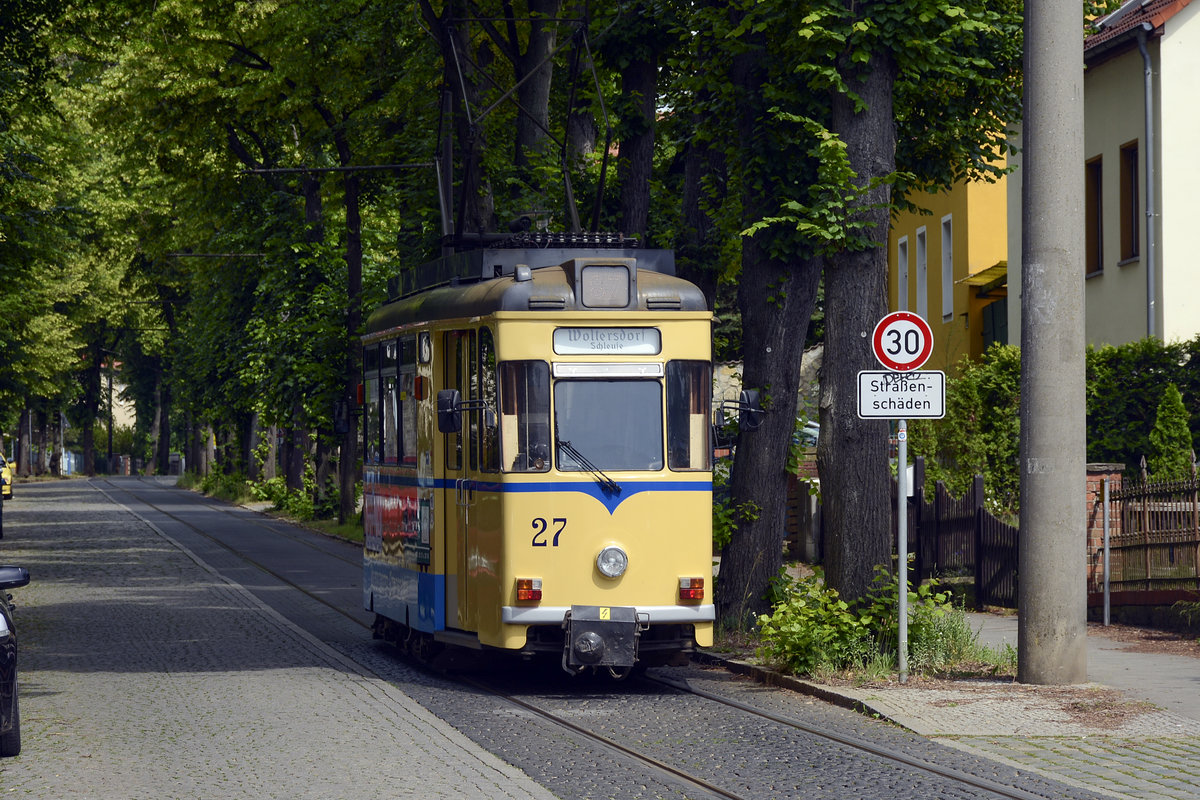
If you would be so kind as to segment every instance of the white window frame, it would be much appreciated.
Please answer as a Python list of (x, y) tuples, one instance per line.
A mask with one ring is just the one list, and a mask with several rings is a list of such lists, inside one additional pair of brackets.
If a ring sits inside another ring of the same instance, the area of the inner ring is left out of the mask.
[(897, 278), (896, 293), (897, 303), (896, 310), (908, 311), (909, 277), (909, 247), (908, 236), (897, 239), (896, 252), (896, 272)]
[(942, 304), (942, 322), (951, 322), (954, 317), (954, 272), (953, 249), (953, 230), (952, 215), (946, 215), (941, 220), (941, 278)]
[(927, 233), (925, 225), (916, 230), (916, 307), (915, 312), (924, 319), (928, 321), (928, 286), (927, 263)]

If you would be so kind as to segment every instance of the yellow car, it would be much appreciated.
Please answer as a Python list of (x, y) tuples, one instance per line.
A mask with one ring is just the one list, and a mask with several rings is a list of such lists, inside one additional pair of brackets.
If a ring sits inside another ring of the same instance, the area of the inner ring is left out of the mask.
[(0, 453), (0, 492), (5, 500), (11, 500), (13, 492), (13, 479), (12, 468), (10, 464), (4, 456)]

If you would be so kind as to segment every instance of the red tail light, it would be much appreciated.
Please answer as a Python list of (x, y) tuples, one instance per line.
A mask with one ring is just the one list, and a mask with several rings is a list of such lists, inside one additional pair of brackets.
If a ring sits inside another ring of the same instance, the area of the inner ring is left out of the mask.
[(704, 579), (697, 577), (679, 578), (679, 597), (680, 601), (698, 601), (704, 599)]
[(542, 583), (541, 579), (516, 579), (516, 594), (518, 602), (540, 602), (542, 598)]

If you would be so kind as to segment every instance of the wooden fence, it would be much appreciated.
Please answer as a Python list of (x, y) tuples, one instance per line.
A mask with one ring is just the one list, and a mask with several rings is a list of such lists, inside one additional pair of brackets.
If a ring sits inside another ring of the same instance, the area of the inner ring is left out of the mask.
[[(953, 498), (939, 481), (932, 497), (926, 498), (924, 460), (917, 458), (913, 470), (913, 489), (908, 504), (908, 549), (914, 560), (912, 580), (951, 576), (974, 576), (976, 607), (987, 605), (1015, 608), (1017, 599), (1018, 529), (996, 519), (984, 508), (983, 476), (976, 476), (971, 490), (959, 498)], [(790, 486), (786, 530), (789, 556), (814, 563), (823, 560), (823, 541), (819, 503), (809, 495), (807, 482), (799, 481)], [(893, 481), (891, 506), (895, 509), (896, 485)], [(893, 518), (893, 542), (897, 534)]]
[(930, 577), (973, 576), (975, 585), (975, 606), (981, 608), (986, 605), (1015, 608), (1017, 597), (1018, 529), (999, 520), (986, 510), (983, 477), (976, 474), (970, 489), (959, 499), (951, 496), (942, 482), (937, 482), (932, 497), (926, 497), (924, 459), (916, 458), (913, 469), (913, 490), (908, 505), (908, 533), (909, 551), (915, 554), (914, 570), (921, 581)]
[[(1109, 497), (1109, 587), (1116, 605), (1169, 605), (1177, 600), (1200, 599), (1200, 478), (1174, 482), (1151, 482), (1145, 479), (1121, 482), (1120, 465), (1089, 465), (1088, 510), (1089, 605), (1101, 605), (1104, 574), (1100, 519), (1103, 515), (1103, 474), (1115, 476), (1116, 487)], [(926, 497), (923, 459), (914, 460), (913, 489), (908, 505), (908, 548), (913, 557), (913, 581), (933, 577), (974, 576), (976, 607), (988, 605), (1015, 608), (1018, 594), (1018, 529), (993, 517), (984, 507), (983, 478), (977, 475), (971, 490), (960, 498), (951, 497), (940, 482), (930, 497)], [(791, 556), (815, 563), (824, 558), (819, 502), (807, 492), (807, 483), (799, 482), (789, 496), (788, 539)], [(895, 509), (896, 488), (893, 482), (892, 505)]]
[[(1126, 483), (1110, 494), (1109, 581), (1112, 592), (1177, 592), (1181, 590), (1200, 590), (1200, 480), (1153, 482), (1144, 479)], [(1092, 591), (1099, 589), (1098, 576), (1093, 578)]]

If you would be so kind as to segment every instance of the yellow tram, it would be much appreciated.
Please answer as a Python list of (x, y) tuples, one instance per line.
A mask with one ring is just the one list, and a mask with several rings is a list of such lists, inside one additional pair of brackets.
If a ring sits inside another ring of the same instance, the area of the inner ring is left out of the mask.
[(364, 340), (364, 605), (376, 614), (376, 634), (425, 653), (443, 643), (558, 656), (569, 672), (605, 667), (620, 676), (636, 665), (662, 664), (712, 640), (711, 475), (711, 317), (700, 289), (676, 277), (670, 251), (543, 242), (533, 246), (496, 246), (448, 256), (389, 286), (392, 299), (370, 315)]

